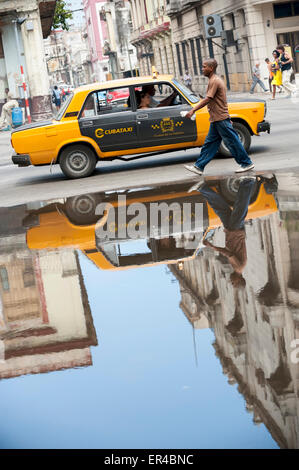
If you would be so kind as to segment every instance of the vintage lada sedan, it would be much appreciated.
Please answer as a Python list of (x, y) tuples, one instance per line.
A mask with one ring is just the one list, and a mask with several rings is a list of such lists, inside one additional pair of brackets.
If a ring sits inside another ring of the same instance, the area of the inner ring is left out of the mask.
[[(148, 77), (138, 77), (92, 84), (77, 88), (66, 100), (54, 119), (25, 125), (16, 129), (12, 133), (11, 143), (15, 152), (12, 158), (13, 163), (19, 166), (59, 164), (64, 174), (69, 178), (82, 178), (92, 174), (98, 162), (102, 160), (111, 160), (132, 155), (144, 156), (202, 146), (209, 130), (209, 115), (206, 108), (197, 111), (195, 120), (184, 118), (184, 112), (189, 111), (200, 99), (170, 75), (155, 75)], [(266, 111), (266, 101), (255, 99), (233, 100), (229, 102), (229, 111), (235, 128), (246, 150), (250, 148), (252, 136), (271, 129), (269, 122), (265, 121)], [(224, 155), (230, 155), (228, 150), (222, 142), (220, 151)]]

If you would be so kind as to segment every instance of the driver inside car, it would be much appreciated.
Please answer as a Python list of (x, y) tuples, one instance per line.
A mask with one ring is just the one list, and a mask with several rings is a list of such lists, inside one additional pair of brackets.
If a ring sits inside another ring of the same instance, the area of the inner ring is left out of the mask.
[(178, 95), (177, 91), (174, 90), (172, 94), (161, 101), (156, 100), (154, 97), (156, 93), (156, 90), (154, 85), (144, 85), (142, 88), (142, 93), (146, 93), (150, 95), (151, 100), (150, 101), (149, 107), (152, 108), (170, 106), (174, 104), (175, 99)]

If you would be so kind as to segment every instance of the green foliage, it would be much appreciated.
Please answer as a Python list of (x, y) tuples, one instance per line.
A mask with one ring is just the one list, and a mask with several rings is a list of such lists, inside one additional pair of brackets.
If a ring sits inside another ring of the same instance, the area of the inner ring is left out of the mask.
[(67, 22), (69, 20), (73, 18), (73, 15), (71, 11), (66, 6), (66, 2), (63, 0), (57, 0), (56, 3), (56, 8), (54, 16), (53, 27), (52, 25), (53, 29), (63, 28), (61, 29), (65, 30), (69, 30), (69, 26)]

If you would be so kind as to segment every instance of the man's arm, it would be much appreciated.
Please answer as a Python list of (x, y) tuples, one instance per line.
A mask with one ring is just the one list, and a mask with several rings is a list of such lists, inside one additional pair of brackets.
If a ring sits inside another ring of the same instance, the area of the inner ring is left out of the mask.
[(208, 104), (211, 100), (211, 98), (207, 97), (203, 99), (186, 115), (187, 116), (185, 117), (190, 119), (196, 111), (203, 108), (208, 105)]
[(291, 57), (288, 53), (285, 53), (285, 58), (288, 59), (285, 63), (284, 61), (283, 64), (293, 63), (294, 60)]
[(206, 240), (204, 240), (203, 243), (204, 245), (209, 247), (213, 249), (215, 251), (217, 251), (222, 254), (228, 257), (231, 257), (232, 255), (232, 253), (230, 251), (223, 247), (219, 247), (212, 245), (213, 244)]
[(178, 93), (175, 90), (170, 96), (161, 101), (159, 105), (157, 107), (171, 106)]

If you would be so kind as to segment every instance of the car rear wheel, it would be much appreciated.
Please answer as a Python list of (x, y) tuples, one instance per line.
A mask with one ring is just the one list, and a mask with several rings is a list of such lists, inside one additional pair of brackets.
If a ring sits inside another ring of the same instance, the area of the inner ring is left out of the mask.
[[(249, 151), (251, 144), (251, 135), (247, 127), (243, 124), (234, 121), (233, 126), (237, 133), (240, 139), (243, 146), (247, 152)], [(219, 153), (224, 156), (227, 157), (232, 157), (231, 153), (223, 141), (222, 142), (219, 149)]]
[(84, 145), (74, 145), (65, 148), (62, 152), (59, 161), (61, 169), (66, 176), (71, 179), (82, 178), (89, 176), (92, 174), (96, 166), (97, 161), (96, 156), (93, 151), (88, 147)]

